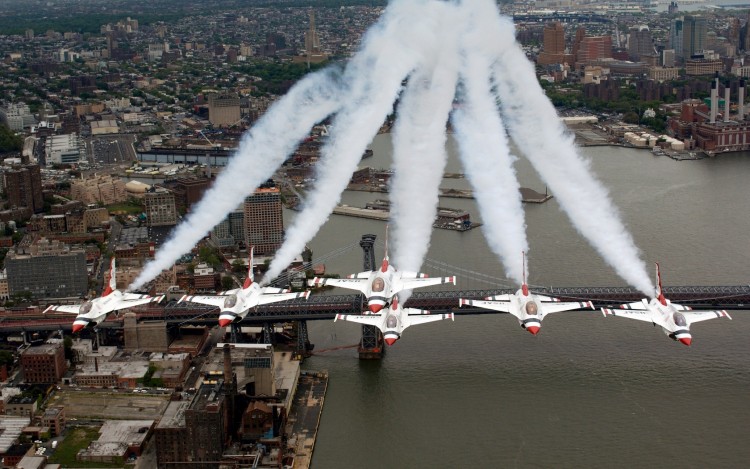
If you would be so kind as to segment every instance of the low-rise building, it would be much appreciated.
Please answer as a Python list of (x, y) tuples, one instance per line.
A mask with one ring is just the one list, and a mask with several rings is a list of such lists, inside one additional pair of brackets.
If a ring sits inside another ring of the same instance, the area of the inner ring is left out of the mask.
[(67, 365), (65, 360), (63, 344), (59, 343), (37, 345), (28, 348), (22, 352), (20, 359), (24, 380), (28, 383), (48, 384), (58, 382), (62, 377), (67, 369)]

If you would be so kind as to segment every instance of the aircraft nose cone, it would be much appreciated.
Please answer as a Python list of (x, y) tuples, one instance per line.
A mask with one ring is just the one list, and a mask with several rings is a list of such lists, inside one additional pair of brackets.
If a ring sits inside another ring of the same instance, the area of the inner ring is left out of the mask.
[(221, 319), (220, 317), (219, 322), (219, 326), (223, 328), (224, 327), (228, 326), (232, 321), (229, 319)]
[(72, 333), (76, 333), (82, 330), (85, 327), (81, 324), (75, 324), (75, 322), (72, 326)]
[(680, 342), (687, 346), (690, 346), (692, 341), (691, 337), (684, 337), (679, 339)]
[(377, 304), (369, 304), (368, 309), (373, 313), (378, 313), (383, 307), (383, 305)]
[(526, 328), (532, 335), (536, 335), (538, 332), (540, 328), (539, 326), (527, 326)]
[(397, 340), (396, 338), (392, 337), (387, 337), (383, 340), (388, 344), (386, 345), (392, 346)]

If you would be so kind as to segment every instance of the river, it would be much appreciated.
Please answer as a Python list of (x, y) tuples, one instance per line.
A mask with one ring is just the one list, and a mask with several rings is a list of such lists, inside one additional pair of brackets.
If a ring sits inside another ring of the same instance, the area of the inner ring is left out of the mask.
[[(359, 361), (355, 348), (323, 352), (305, 361), (304, 368), (329, 371), (330, 380), (313, 459), (313, 468), (618, 467), (746, 467), (750, 462), (750, 447), (745, 442), (750, 426), (750, 312), (733, 310), (734, 321), (714, 320), (694, 325), (692, 347), (674, 342), (649, 324), (590, 312), (564, 312), (547, 319), (538, 337), (525, 333), (511, 315), (461, 317), (408, 329), (401, 340), (388, 349), (382, 361)], [(665, 285), (739, 285), (750, 281), (750, 154), (730, 154), (711, 159), (679, 162), (641, 150), (613, 147), (589, 147), (581, 150), (610, 193), (649, 267), (660, 261)], [(525, 206), (530, 252), (530, 284), (550, 286), (625, 285), (575, 229), (554, 198), (545, 204)], [(499, 261), (491, 253), (479, 228), (464, 233), (435, 229), (427, 257), (506, 282)], [(386, 223), (333, 215), (310, 244), (316, 257), (358, 241), (363, 233), (375, 233), (382, 242)], [(360, 328), (357, 324), (316, 321), (308, 324), (317, 351), (358, 342)], [(344, 274), (363, 270), (361, 249), (357, 246), (345, 255), (326, 261), (327, 270)], [(376, 155), (363, 161), (364, 166), (389, 167), (390, 135), (378, 135), (371, 146)], [(543, 191), (545, 187), (523, 157), (515, 165), (521, 185)], [(441, 199), (441, 205), (468, 208), (474, 218), (481, 219), (472, 200)], [(343, 203), (362, 205), (380, 194), (346, 192)], [(480, 281), (458, 274), (458, 289), (491, 288)], [(452, 141), (448, 144), (452, 155), (446, 171), (461, 172)], [(444, 185), (469, 186), (467, 181), (446, 179)], [(446, 271), (425, 270), (432, 275), (450, 274)], [(376, 246), (376, 259), (382, 258), (382, 246)]]

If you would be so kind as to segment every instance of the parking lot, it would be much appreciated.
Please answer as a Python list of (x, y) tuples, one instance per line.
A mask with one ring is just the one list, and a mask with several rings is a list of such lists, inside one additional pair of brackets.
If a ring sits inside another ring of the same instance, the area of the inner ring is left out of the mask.
[(101, 391), (95, 392), (67, 390), (57, 392), (50, 402), (51, 405), (64, 405), (67, 418), (102, 419), (156, 419), (160, 417), (168, 404), (169, 394), (154, 394), (134, 393), (130, 390), (123, 390), (119, 392), (107, 392)]

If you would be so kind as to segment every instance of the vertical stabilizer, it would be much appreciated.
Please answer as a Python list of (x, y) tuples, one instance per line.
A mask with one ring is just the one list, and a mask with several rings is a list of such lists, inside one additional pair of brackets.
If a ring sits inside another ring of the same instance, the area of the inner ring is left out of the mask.
[(112, 293), (116, 288), (116, 278), (115, 274), (116, 270), (115, 265), (115, 259), (114, 256), (111, 260), (110, 269), (110, 275), (107, 287), (103, 291), (101, 296), (104, 297)]
[(254, 280), (254, 271), (253, 267), (254, 259), (254, 248), (252, 246), (249, 260), (248, 273), (247, 277), (243, 285), (243, 290), (249, 287), (253, 284)]
[(664, 297), (662, 287), (662, 282), (660, 272), (660, 268), (659, 263), (655, 263), (656, 269), (656, 297), (661, 304), (666, 306), (667, 304), (666, 298)]
[(388, 225), (386, 226), (385, 245), (385, 253), (383, 261), (381, 267), (381, 271), (385, 273), (388, 269), (389, 264), (388, 249)]
[(529, 292), (528, 287), (526, 280), (525, 258), (525, 251), (522, 251), (522, 265), (523, 277), (522, 292), (524, 296), (529, 296)]

